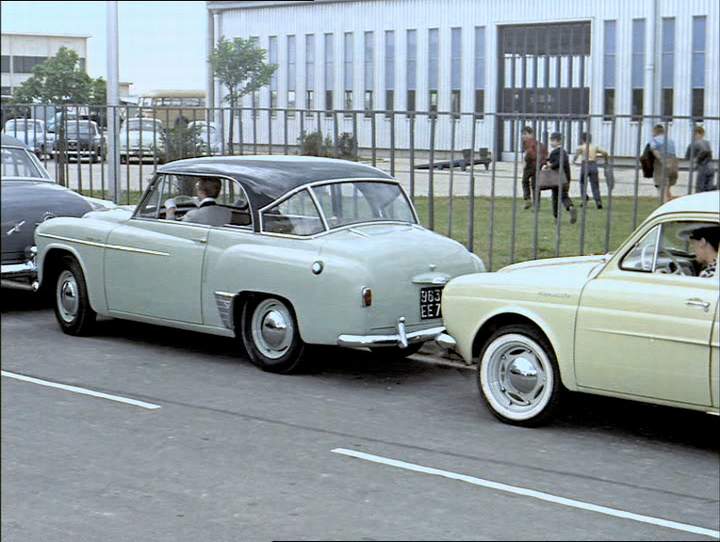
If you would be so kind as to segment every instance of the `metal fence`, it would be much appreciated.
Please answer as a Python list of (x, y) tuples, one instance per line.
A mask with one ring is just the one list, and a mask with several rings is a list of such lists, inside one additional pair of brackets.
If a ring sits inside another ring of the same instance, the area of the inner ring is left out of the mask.
[[(291, 154), (321, 155), (364, 162), (384, 170), (398, 179), (409, 193), (425, 226), (458, 240), (482, 257), (490, 270), (523, 259), (574, 254), (602, 253), (613, 249), (661, 202), (652, 180), (643, 177), (639, 158), (651, 136), (651, 127), (659, 123), (676, 143), (681, 169), (674, 195), (690, 194), (696, 190), (693, 150), (684, 155), (696, 126), (702, 125), (717, 157), (720, 153), (720, 117), (651, 117), (624, 115), (565, 115), (420, 111), (310, 110), (274, 108), (192, 108), (74, 105), (2, 105), (4, 133), (28, 142), (58, 182), (80, 192), (102, 198), (111, 197), (109, 168), (114, 168), (120, 192), (117, 203), (135, 203), (160, 164), (183, 158), (214, 155)], [(568, 210), (558, 204), (558, 218), (554, 222), (547, 192), (535, 191), (539, 204), (526, 209), (522, 189), (524, 162), (520, 135), (523, 126), (533, 126), (538, 139), (547, 146), (550, 132), (563, 134), (562, 145), (572, 158), (583, 131), (591, 134), (593, 143), (605, 148), (611, 154), (604, 171), (615, 181), (602, 183), (603, 209), (590, 208), (585, 198), (588, 191), (577, 182), (586, 160), (573, 167), (570, 194), (579, 216), (576, 224), (568, 224)], [(115, 140), (122, 164), (114, 166), (107, 158), (107, 120), (113, 116), (120, 128)], [(493, 137), (501, 130), (504, 138)]]

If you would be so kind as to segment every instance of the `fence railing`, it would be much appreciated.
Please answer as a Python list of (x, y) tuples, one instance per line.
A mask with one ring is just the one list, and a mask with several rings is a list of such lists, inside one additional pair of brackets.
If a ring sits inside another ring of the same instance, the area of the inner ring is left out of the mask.
[[(107, 121), (114, 116), (120, 128), (114, 142), (119, 151), (121, 164), (116, 176), (120, 191), (118, 203), (135, 203), (160, 164), (184, 158), (217, 155), (280, 154), (319, 155), (364, 162), (387, 171), (405, 186), (425, 226), (458, 240), (482, 257), (490, 269), (523, 259), (574, 254), (603, 253), (615, 248), (661, 201), (652, 179), (644, 178), (639, 160), (655, 124), (660, 124), (675, 143), (681, 170), (673, 195), (692, 194), (698, 187), (693, 147), (685, 154), (696, 127), (702, 125), (717, 157), (720, 153), (720, 117), (658, 117), (622, 115), (565, 115), (509, 113), (479, 113), (424, 111), (300, 110), (238, 107), (200, 108), (75, 105), (2, 105), (3, 132), (26, 142), (58, 182), (80, 192), (104, 198), (110, 197), (109, 174)], [(551, 132), (563, 134), (562, 146), (571, 158), (579, 145), (581, 133), (590, 133), (593, 143), (605, 148), (611, 157), (600, 171), (602, 209), (586, 199), (596, 171), (585, 159), (573, 166), (569, 195), (574, 204), (570, 209), (558, 204), (556, 222), (545, 191), (523, 192), (523, 178), (536, 177), (542, 164), (536, 163), (534, 173), (525, 168), (520, 132), (524, 126), (532, 126), (538, 140), (547, 146)], [(577, 223), (569, 224), (570, 212), (577, 215)], [(581, 177), (591, 177), (582, 185)], [(539, 205), (531, 205), (535, 195)]]

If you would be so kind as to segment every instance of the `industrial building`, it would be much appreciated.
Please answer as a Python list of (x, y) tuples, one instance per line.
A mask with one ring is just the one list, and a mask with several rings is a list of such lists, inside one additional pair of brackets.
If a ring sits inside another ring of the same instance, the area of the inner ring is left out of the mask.
[[(694, 121), (703, 123), (711, 140), (720, 140), (720, 3), (715, 0), (592, 0), (584, 2), (513, 0), (319, 0), (254, 2), (208, 1), (208, 48), (220, 38), (253, 37), (268, 53), (269, 62), (279, 65), (270, 86), (247, 98), (243, 105), (304, 110), (356, 110), (360, 114), (339, 114), (339, 132), (357, 130), (360, 146), (368, 146), (372, 138), (379, 148), (428, 148), (431, 137), (439, 149), (469, 147), (475, 133), (475, 148), (486, 146), (507, 157), (516, 151), (520, 125), (530, 121), (543, 130), (561, 130), (572, 140), (587, 127), (586, 114), (594, 115), (589, 128), (596, 142), (613, 147), (616, 155), (636, 155), (638, 146), (649, 138), (649, 126), (663, 119), (680, 146), (687, 144)], [(259, 114), (251, 122), (251, 111), (243, 115), (243, 140), (278, 141), (284, 137), (285, 114), (281, 111), (273, 115)], [(294, 143), (301, 129), (319, 128), (332, 135), (336, 115), (289, 114), (289, 139)], [(220, 107), (224, 91), (208, 67), (208, 102)], [(575, 117), (574, 121), (545, 123), (537, 118), (545, 114)], [(366, 110), (396, 111), (369, 116), (361, 113)], [(436, 122), (425, 113), (439, 110)], [(478, 114), (474, 132), (471, 113)]]

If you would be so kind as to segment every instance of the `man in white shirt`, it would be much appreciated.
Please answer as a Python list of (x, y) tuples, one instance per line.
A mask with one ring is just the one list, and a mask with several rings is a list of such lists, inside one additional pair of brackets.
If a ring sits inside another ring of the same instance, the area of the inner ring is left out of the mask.
[[(198, 201), (197, 208), (187, 212), (180, 220), (186, 222), (210, 225), (213, 226), (222, 226), (231, 222), (232, 218), (232, 211), (228, 208), (217, 204), (216, 199), (219, 195), (222, 187), (222, 183), (219, 179), (211, 178), (200, 178), (195, 185)], [(166, 219), (175, 221), (177, 205), (173, 199), (170, 199), (165, 202), (166, 212)]]

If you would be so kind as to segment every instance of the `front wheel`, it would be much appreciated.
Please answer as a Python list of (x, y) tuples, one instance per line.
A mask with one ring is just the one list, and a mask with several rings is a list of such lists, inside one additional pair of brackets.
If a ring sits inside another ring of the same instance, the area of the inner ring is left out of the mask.
[(299, 371), (303, 366), (303, 357), (305, 346), (300, 336), (295, 316), (291, 307), (284, 301), (274, 297), (267, 297), (258, 299), (250, 299), (243, 307), (241, 319), (241, 329), (242, 339), (246, 350), (253, 364), (266, 371), (274, 373), (288, 374)]
[(534, 427), (547, 422), (558, 408), (561, 389), (560, 376), (555, 355), (551, 346), (545, 337), (534, 327), (527, 325), (512, 325), (503, 327), (495, 331), (486, 342), (481, 354), (478, 370), (478, 384), (480, 393), (485, 403), (494, 415), (503, 422), (515, 425)]
[(56, 281), (54, 311), (58, 322), (63, 332), (70, 335), (80, 336), (89, 334), (96, 320), (96, 314), (90, 305), (84, 274), (77, 260), (71, 256), (64, 256)]

